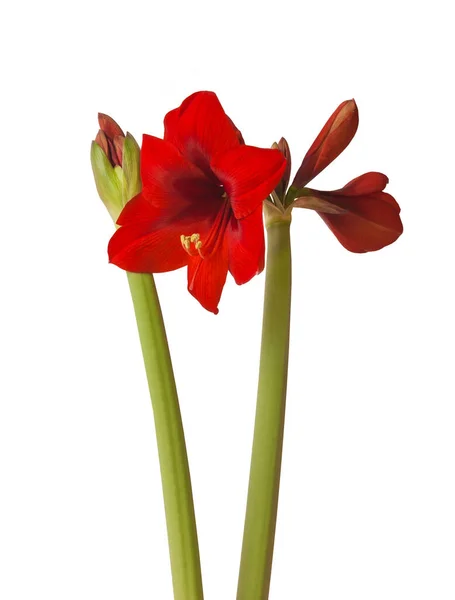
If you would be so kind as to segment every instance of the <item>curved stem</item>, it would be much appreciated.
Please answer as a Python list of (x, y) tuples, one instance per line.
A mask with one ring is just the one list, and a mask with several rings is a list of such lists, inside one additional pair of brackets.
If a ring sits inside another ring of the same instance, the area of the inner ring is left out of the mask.
[(174, 594), (175, 600), (203, 600), (203, 594), (200, 561), (190, 476), (183, 429), (177, 393), (169, 350), (161, 310), (153, 276), (133, 273), (127, 273), (135, 312), (153, 409), (164, 499)]
[(246, 515), (237, 596), (237, 600), (267, 600), (269, 593), (277, 513), (283, 440), (288, 364), (291, 292), (290, 217), (286, 220), (275, 220), (268, 223), (268, 245), (260, 368), (257, 403)]

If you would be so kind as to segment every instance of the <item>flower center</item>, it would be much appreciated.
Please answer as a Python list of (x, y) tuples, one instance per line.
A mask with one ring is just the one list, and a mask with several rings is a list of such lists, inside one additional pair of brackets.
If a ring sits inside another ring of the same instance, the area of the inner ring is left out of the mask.
[(232, 210), (225, 191), (222, 197), (224, 201), (215, 218), (203, 242), (199, 233), (194, 233), (190, 235), (181, 234), (180, 239), (183, 249), (191, 256), (197, 256), (198, 253), (202, 259), (216, 252), (222, 242), (229, 222), (232, 214)]

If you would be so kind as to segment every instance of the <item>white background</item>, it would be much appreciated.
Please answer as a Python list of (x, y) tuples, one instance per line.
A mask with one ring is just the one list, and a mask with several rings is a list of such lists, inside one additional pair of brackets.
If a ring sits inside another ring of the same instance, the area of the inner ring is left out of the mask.
[[(0, 519), (0, 596), (5, 600), (147, 600), (171, 600), (172, 593), (153, 419), (125, 274), (107, 263), (106, 248), (113, 226), (95, 190), (89, 162), (89, 146), (97, 131), (97, 111), (107, 112), (140, 140), (142, 132), (161, 135), (163, 115), (195, 90), (213, 89), (249, 143), (267, 147), (284, 134), (290, 143), (295, 168), (330, 114), (342, 100), (355, 97), (360, 111), (360, 129), (347, 151), (316, 179), (321, 189), (335, 189), (365, 171), (380, 170), (390, 176), (389, 190), (401, 204), (405, 233), (397, 243), (375, 254), (353, 255), (343, 249), (315, 213), (295, 211), (292, 231), (294, 278), (290, 372), (285, 446), (271, 600), (452, 600), (455, 596), (455, 462), (454, 311), (454, 158), (452, 31), (448, 2), (248, 2), (99, 2), (71, 4), (46, 1), (9, 3), (1, 17), (1, 244)], [(264, 275), (241, 288), (228, 280), (217, 317), (204, 311), (185, 290), (185, 270), (157, 277), (177, 377), (192, 472), (207, 600), (232, 600), (235, 595), (247, 484), (257, 378)]]

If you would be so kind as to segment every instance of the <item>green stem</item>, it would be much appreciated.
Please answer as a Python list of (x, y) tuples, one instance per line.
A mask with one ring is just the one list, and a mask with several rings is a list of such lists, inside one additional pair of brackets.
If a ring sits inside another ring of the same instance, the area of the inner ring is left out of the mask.
[(127, 273), (137, 322), (154, 415), (156, 434), (160, 465), (167, 526), (169, 548), (175, 600), (203, 600), (203, 595), (200, 562), (195, 518), (189, 469), (183, 429), (177, 393), (166, 335), (161, 310), (153, 276), (133, 273)]
[(290, 215), (287, 220), (279, 219), (268, 223), (268, 245), (260, 368), (257, 403), (246, 515), (237, 596), (237, 600), (267, 600), (269, 593), (277, 513), (283, 441), (288, 364), (291, 290)]

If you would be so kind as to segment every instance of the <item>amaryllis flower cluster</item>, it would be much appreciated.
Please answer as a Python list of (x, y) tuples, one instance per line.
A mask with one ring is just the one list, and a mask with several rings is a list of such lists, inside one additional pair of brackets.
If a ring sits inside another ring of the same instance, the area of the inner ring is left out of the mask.
[(264, 265), (264, 233), (262, 213), (263, 202), (279, 182), (286, 167), (286, 160), (278, 150), (257, 148), (245, 145), (241, 134), (225, 113), (216, 95), (211, 92), (198, 92), (186, 99), (180, 107), (168, 113), (164, 121), (164, 139), (144, 134), (141, 152), (142, 191), (125, 206), (117, 222), (120, 227), (110, 241), (108, 251), (111, 262), (128, 271), (154, 273), (174, 270), (184, 266), (188, 266), (188, 290), (207, 310), (217, 313), (219, 300), (229, 270), (238, 285), (245, 283), (262, 270)]
[(361, 253), (380, 249), (396, 240), (402, 233), (403, 227), (400, 217), (400, 207), (391, 195), (383, 191), (388, 182), (387, 176), (377, 172), (368, 172), (352, 180), (342, 188), (334, 191), (319, 191), (305, 186), (320, 173), (346, 148), (353, 138), (358, 127), (358, 110), (354, 99), (342, 103), (331, 116), (311, 146), (295, 176), (289, 191), (285, 194), (289, 179), (291, 158), (289, 148), (285, 139), (280, 140), (279, 147), (288, 161), (288, 168), (274, 195), (277, 201), (270, 200), (278, 210), (285, 208), (287, 213), (295, 207), (301, 207), (316, 210), (343, 246), (352, 252)]
[[(164, 118), (164, 139), (144, 134), (140, 158), (141, 189), (135, 177), (135, 197), (126, 203), (117, 221), (120, 227), (112, 237), (108, 249), (110, 261), (125, 270), (142, 273), (165, 272), (188, 266), (188, 291), (208, 310), (216, 314), (228, 271), (238, 284), (246, 283), (264, 268), (264, 250), (263, 201), (278, 219), (289, 219), (293, 208), (301, 207), (315, 210), (346, 249), (359, 253), (377, 250), (395, 241), (403, 231), (399, 206), (391, 195), (383, 191), (389, 179), (383, 174), (375, 172), (364, 173), (336, 191), (320, 191), (306, 186), (345, 149), (353, 138), (358, 126), (358, 110), (354, 100), (344, 101), (331, 116), (308, 151), (290, 187), (291, 155), (285, 138), (268, 150), (246, 145), (240, 132), (227, 115), (214, 92), (197, 92), (186, 99), (180, 107), (168, 113)], [(120, 178), (124, 144), (123, 132), (108, 116), (100, 115), (101, 130), (94, 144), (97, 154)], [(110, 186), (118, 180), (112, 177), (107, 180)]]
[(188, 289), (204, 308), (216, 314), (228, 272), (241, 285), (263, 270), (265, 251), (263, 209), (268, 233), (267, 271), (256, 419), (238, 589), (238, 599), (268, 598), (275, 534), (285, 416), (289, 345), (292, 272), (290, 234), (292, 209), (303, 208), (315, 210), (347, 250), (359, 253), (377, 250), (395, 241), (403, 231), (398, 203), (384, 189), (389, 180), (383, 173), (367, 172), (335, 191), (320, 191), (307, 186), (349, 145), (358, 127), (358, 109), (353, 99), (342, 103), (331, 116), (308, 151), (291, 184), (291, 152), (284, 137), (269, 150), (248, 146), (213, 92), (197, 92), (164, 117), (164, 139), (144, 134), (142, 148), (109, 117), (99, 114), (100, 131), (91, 145), (91, 161), (98, 192), (118, 227), (108, 245), (109, 261), (132, 273), (128, 275), (154, 413), (161, 470), (175, 598), (203, 599), (203, 588), (188, 460), (171, 360), (154, 278), (148, 274), (188, 267)]

